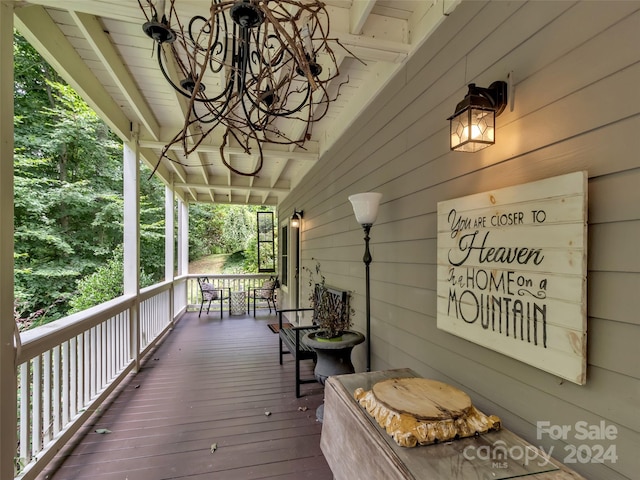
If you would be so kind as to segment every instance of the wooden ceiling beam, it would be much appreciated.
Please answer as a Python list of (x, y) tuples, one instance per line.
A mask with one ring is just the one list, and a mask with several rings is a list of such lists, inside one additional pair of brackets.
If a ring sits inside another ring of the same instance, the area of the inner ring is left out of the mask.
[(71, 11), (70, 15), (91, 47), (113, 79), (122, 94), (126, 99), (141, 123), (156, 141), (160, 136), (160, 126), (129, 72), (124, 66), (116, 49), (113, 45), (108, 35), (104, 32), (104, 28), (94, 16), (82, 13)]
[(34, 5), (15, 9), (15, 24), (17, 29), (27, 40), (64, 79), (96, 112), (123, 141), (131, 141), (131, 122), (88, 67), (43, 7)]
[(356, 35), (360, 35), (368, 17), (376, 3), (376, 0), (354, 0), (349, 11), (349, 33)]
[(175, 182), (174, 185), (176, 188), (193, 189), (215, 189), (232, 190), (243, 191), (248, 190), (256, 192), (265, 192), (288, 193), (290, 192), (290, 188), (280, 187), (260, 186), (238, 185), (227, 185), (226, 183), (214, 184), (205, 184), (190, 182)]
[[(300, 160), (309, 161), (317, 161), (320, 156), (316, 153), (305, 151), (295, 151), (295, 152), (267, 149), (263, 149), (263, 158), (279, 158)], [(161, 149), (166, 145), (162, 141), (140, 140), (140, 145), (148, 148)], [(205, 144), (199, 144), (198, 151), (205, 153), (215, 153), (219, 154), (219, 146), (215, 145)], [(227, 146), (225, 149), (225, 154), (234, 155), (247, 155), (242, 147)], [(169, 150), (181, 150), (182, 146), (178, 144), (174, 144)]]

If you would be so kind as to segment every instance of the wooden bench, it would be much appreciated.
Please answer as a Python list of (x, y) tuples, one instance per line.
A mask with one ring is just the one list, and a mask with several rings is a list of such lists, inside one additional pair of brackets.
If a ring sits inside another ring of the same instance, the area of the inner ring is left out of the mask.
[[(295, 387), (296, 397), (300, 398), (300, 385), (318, 381), (314, 378), (300, 378), (300, 361), (305, 360), (311, 360), (316, 361), (316, 352), (302, 341), (305, 334), (318, 329), (317, 320), (317, 312), (312, 308), (299, 308), (297, 309), (291, 309), (277, 310), (279, 329), (279, 364), (283, 365), (283, 354), (290, 354), (294, 357), (295, 363)], [(283, 314), (296, 314), (299, 312), (312, 312), (312, 325), (286, 327), (283, 318)], [(348, 304), (349, 296), (348, 292), (329, 287), (325, 287), (330, 296), (334, 296), (332, 303), (342, 309), (349, 309)], [(320, 286), (316, 286), (317, 293)]]

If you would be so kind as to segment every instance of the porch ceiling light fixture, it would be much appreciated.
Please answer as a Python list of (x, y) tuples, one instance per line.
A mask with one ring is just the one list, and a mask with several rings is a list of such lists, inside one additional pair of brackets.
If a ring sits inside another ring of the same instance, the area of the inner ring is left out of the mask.
[(495, 81), (487, 88), (478, 87), (473, 83), (468, 85), (469, 90), (464, 99), (456, 106), (455, 113), (449, 118), (450, 124), (450, 150), (466, 152), (475, 152), (485, 148), (495, 143), (495, 117), (500, 115), (504, 110), (507, 104), (507, 83), (502, 81)]
[[(157, 63), (166, 81), (181, 95), (188, 99), (188, 110), (182, 130), (163, 148), (161, 160), (173, 144), (182, 144), (186, 156), (195, 151), (200, 143), (217, 128), (224, 128), (220, 150), (223, 162), (232, 171), (241, 175), (254, 176), (261, 170), (263, 161), (262, 148), (265, 143), (302, 146), (309, 136), (312, 123), (324, 117), (329, 103), (338, 97), (330, 98), (327, 86), (339, 73), (335, 55), (327, 43), (338, 39), (329, 39), (329, 14), (320, 0), (211, 0), (203, 3), (203, 13), (189, 18), (179, 18), (180, 2), (175, 0), (137, 0), (146, 18), (142, 29), (156, 44)], [(248, 153), (253, 149), (259, 153), (259, 161), (254, 171), (242, 172), (232, 167), (223, 153), (228, 141), (234, 141)], [(305, 126), (299, 137), (291, 138), (273, 123), (278, 117), (304, 122)]]
[(291, 227), (294, 228), (299, 228), (301, 224), (301, 220), (303, 217), (303, 211), (298, 211), (294, 209), (293, 216), (292, 214), (291, 221)]

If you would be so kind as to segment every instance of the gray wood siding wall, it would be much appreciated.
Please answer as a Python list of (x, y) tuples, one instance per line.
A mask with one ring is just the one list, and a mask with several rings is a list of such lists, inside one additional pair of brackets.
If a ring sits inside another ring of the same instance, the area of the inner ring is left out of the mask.
[[(453, 12), (353, 125), (348, 129), (279, 208), (282, 219), (296, 208), (305, 210), (301, 234), (301, 265), (310, 266), (318, 258), (329, 284), (354, 290), (355, 329), (365, 332), (363, 234), (353, 215), (348, 194), (374, 190), (384, 194), (378, 220), (372, 229), (372, 369), (410, 367), (422, 375), (453, 384), (468, 392), (479, 409), (501, 417), (506, 427), (564, 460), (569, 452), (567, 445), (615, 445), (618, 461), (569, 465), (589, 478), (608, 480), (639, 477), (640, 459), (640, 201), (640, 1), (521, 2), (464, 2)], [(588, 382), (582, 387), (436, 329), (436, 206), (439, 201), (581, 170), (589, 171), (588, 278)], [(496, 145), (475, 154), (454, 153), (448, 150), (448, 117), (466, 92), (468, 82), (487, 87), (493, 80), (505, 80), (512, 70), (515, 84), (513, 103), (497, 120)], [(616, 440), (574, 440), (572, 431), (566, 441), (535, 438), (537, 421), (574, 426), (579, 420), (595, 426), (601, 421), (618, 429)], [(353, 351), (357, 370), (364, 370), (365, 347)]]

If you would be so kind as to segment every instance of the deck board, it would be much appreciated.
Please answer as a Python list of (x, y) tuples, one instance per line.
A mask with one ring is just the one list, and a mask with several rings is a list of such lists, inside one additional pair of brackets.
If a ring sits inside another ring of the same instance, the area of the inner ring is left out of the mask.
[[(95, 480), (232, 479), (331, 479), (332, 475), (319, 447), (321, 426), (315, 419), (315, 409), (322, 403), (323, 389), (319, 384), (302, 385), (303, 398), (295, 398), (294, 363), (290, 356), (285, 356), (283, 367), (278, 364), (278, 338), (266, 325), (275, 321), (275, 317), (228, 316), (221, 320), (213, 313), (199, 319), (195, 313), (187, 313), (142, 367), (110, 401), (108, 405), (83, 428), (84, 433), (73, 448), (61, 453), (53, 467), (41, 475), (49, 480), (77, 480), (89, 478)], [(304, 361), (303, 374), (311, 377), (313, 364)], [(95, 429), (107, 429), (112, 433), (98, 434)], [(211, 454), (212, 443), (217, 443), (217, 450)]]

